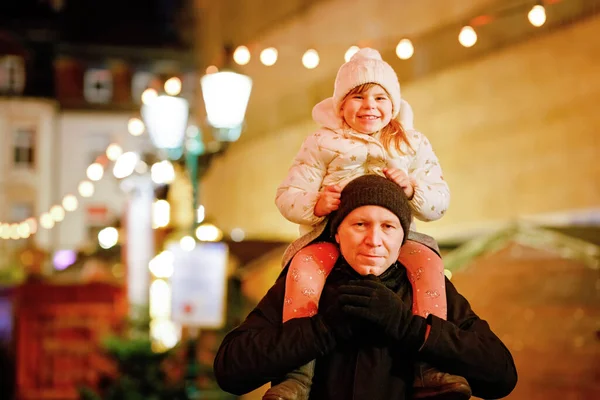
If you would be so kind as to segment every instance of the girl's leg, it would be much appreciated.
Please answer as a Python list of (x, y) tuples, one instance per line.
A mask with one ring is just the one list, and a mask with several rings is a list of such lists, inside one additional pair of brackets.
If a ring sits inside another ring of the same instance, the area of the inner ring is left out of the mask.
[[(287, 275), (283, 311), (283, 323), (294, 318), (312, 316), (317, 313), (319, 300), (327, 277), (335, 264), (340, 252), (334, 244), (326, 242), (321, 242), (309, 245), (298, 252), (291, 261)], [(304, 400), (308, 399), (314, 371), (314, 360), (287, 374), (285, 380), (269, 389), (263, 396), (263, 400)]]
[(309, 245), (298, 252), (291, 261), (286, 281), (286, 289), (283, 310), (283, 322), (295, 318), (315, 315), (317, 312), (319, 299), (327, 277), (336, 262), (340, 252), (334, 244), (326, 242), (321, 242)]
[[(413, 313), (425, 317), (431, 314), (443, 319), (447, 319), (447, 306), (443, 263), (440, 257), (428, 247), (418, 242), (409, 240), (403, 245), (398, 259), (406, 267), (413, 290)], [(438, 399), (442, 400), (468, 400), (471, 395), (471, 388), (463, 377), (442, 372), (427, 364), (417, 363), (415, 371), (415, 380), (413, 386), (413, 399), (432, 400)]]
[(447, 319), (447, 311), (444, 269), (443, 263), (440, 257), (432, 250), (419, 242), (408, 240), (402, 247), (399, 257), (399, 261), (406, 267), (409, 279), (413, 288), (413, 313), (425, 317), (431, 314), (443, 319)]

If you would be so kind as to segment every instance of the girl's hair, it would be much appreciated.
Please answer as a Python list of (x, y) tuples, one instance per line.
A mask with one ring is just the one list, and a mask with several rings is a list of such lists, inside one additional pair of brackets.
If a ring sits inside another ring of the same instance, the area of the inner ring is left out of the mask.
[[(406, 132), (399, 120), (392, 118), (388, 124), (382, 128), (380, 137), (382, 144), (386, 150), (390, 151), (394, 146), (398, 152), (402, 154), (401, 145), (403, 141), (411, 151), (415, 151), (408, 140)], [(366, 83), (353, 88), (349, 91), (344, 98), (342, 105), (348, 97), (357, 94), (363, 94), (371, 88), (377, 86), (382, 87), (376, 83)], [(383, 88), (389, 98), (389, 93)]]

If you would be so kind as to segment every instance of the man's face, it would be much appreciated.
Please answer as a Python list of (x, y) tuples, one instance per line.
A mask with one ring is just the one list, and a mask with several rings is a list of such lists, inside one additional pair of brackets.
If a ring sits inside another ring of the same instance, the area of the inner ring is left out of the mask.
[(340, 247), (341, 254), (353, 269), (361, 275), (372, 274), (378, 276), (384, 272), (397, 260), (404, 235), (400, 222), (397, 216), (387, 209), (379, 206), (368, 205), (354, 209), (341, 223), (335, 236), (336, 241)]

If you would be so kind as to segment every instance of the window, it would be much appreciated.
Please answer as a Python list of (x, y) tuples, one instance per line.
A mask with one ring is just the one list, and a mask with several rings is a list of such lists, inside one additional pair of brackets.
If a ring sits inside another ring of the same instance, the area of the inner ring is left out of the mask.
[(18, 95), (22, 94), (25, 86), (25, 64), (22, 57), (14, 55), (10, 55), (6, 56), (0, 57), (0, 94), (7, 94)]
[(35, 129), (31, 128), (16, 128), (14, 135), (14, 156), (13, 160), (16, 167), (21, 167), (34, 168), (34, 159), (35, 153), (34, 149), (35, 137)]
[(112, 100), (113, 90), (113, 81), (111, 72), (109, 70), (101, 69), (89, 69), (85, 72), (84, 79), (84, 97), (89, 103), (104, 104), (108, 103)]

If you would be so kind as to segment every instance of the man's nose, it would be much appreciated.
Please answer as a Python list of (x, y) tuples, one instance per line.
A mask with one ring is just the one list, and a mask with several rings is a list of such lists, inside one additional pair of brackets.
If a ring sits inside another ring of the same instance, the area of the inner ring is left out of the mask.
[(380, 230), (376, 228), (372, 228), (368, 230), (365, 241), (370, 245), (373, 246), (380, 246), (382, 243), (382, 239)]

